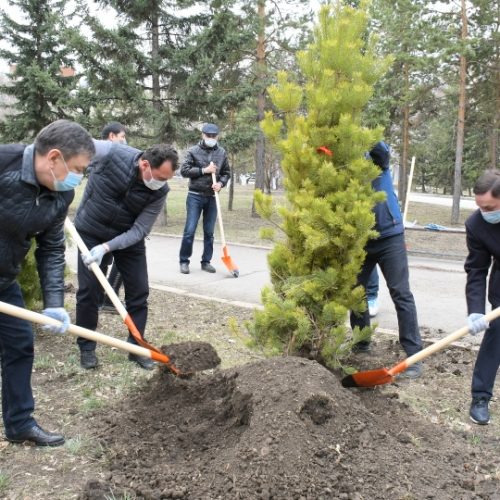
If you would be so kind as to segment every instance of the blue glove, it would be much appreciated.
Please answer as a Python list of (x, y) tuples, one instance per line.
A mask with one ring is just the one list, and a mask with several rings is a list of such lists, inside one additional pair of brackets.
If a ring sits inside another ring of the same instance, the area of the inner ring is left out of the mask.
[(489, 326), (489, 322), (485, 318), (485, 314), (476, 313), (472, 313), (467, 318), (469, 330), (469, 334), (475, 335), (480, 332), (486, 330)]
[(41, 328), (54, 334), (64, 334), (68, 328), (70, 324), (70, 318), (66, 310), (62, 307), (57, 307), (55, 308), (47, 308), (42, 311), (43, 314), (49, 317), (57, 320), (62, 323), (60, 326), (46, 325)]
[(91, 264), (95, 262), (98, 266), (100, 265), (104, 255), (107, 253), (107, 249), (102, 244), (93, 247), (90, 251), (90, 253), (85, 255), (82, 254), (82, 259), (84, 263), (89, 268)]

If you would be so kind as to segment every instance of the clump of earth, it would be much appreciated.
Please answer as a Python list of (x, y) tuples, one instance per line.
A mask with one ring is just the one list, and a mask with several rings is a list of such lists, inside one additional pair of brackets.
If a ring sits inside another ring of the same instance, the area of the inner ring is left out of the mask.
[(109, 470), (105, 481), (90, 480), (81, 495), (83, 499), (127, 498), (150, 499), (333, 499), (476, 499), (500, 499), (500, 458), (494, 448), (478, 450), (471, 445), (468, 435), (425, 420), (400, 401), (396, 392), (342, 388), (339, 377), (316, 362), (293, 357), (266, 360), (229, 369), (200, 374), (188, 379), (177, 378), (166, 369), (160, 370), (141, 391), (119, 404), (102, 418), (100, 438), (109, 456)]

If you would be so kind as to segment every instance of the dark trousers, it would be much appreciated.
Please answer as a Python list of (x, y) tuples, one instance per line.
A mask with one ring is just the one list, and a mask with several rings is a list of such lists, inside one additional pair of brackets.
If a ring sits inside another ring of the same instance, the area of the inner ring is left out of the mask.
[[(149, 290), (146, 257), (144, 240), (141, 241), (125, 249), (114, 251), (113, 257), (117, 267), (123, 278), (125, 293), (125, 302), (126, 308), (140, 333), (144, 336), (148, 310), (147, 302)], [(92, 271), (84, 265), (79, 254), (78, 263), (78, 284), (76, 314), (76, 324), (95, 331), (98, 321), (98, 308), (102, 299), (102, 287)], [(76, 340), (81, 350), (94, 350), (96, 346), (95, 342), (80, 337)], [(84, 234), (80, 235), (89, 249), (103, 242)], [(127, 341), (136, 344), (135, 340), (130, 333)]]
[[(485, 332), (475, 364), (472, 379), (472, 397), (484, 397), (491, 398), (493, 393), (494, 384), (497, 372), (500, 365), (500, 319), (496, 319), (490, 323), (489, 327)], [(492, 307), (497, 308), (499, 304)]]
[(367, 300), (377, 299), (378, 295), (379, 287), (379, 278), (378, 274), (377, 267), (375, 266), (369, 277), (368, 282), (366, 286), (366, 294)]
[(193, 244), (196, 230), (201, 214), (203, 213), (204, 249), (200, 263), (208, 263), (211, 261), (213, 254), (214, 228), (217, 217), (217, 210), (215, 196), (203, 196), (194, 194), (189, 191), (186, 201), (186, 221), (181, 245), (179, 258), (181, 263), (189, 263), (193, 248)]
[[(32, 416), (34, 409), (34, 400), (31, 385), (31, 378), (34, 355), (34, 336), (30, 322), (0, 313), (0, 348), (2, 391), (2, 409), (5, 432), (8, 436), (22, 432), (31, 427), (36, 423)], [(15, 282), (6, 289), (0, 292), (0, 301), (24, 308), (24, 302), (19, 284)]]
[[(407, 255), (403, 233), (390, 237), (369, 241), (365, 249), (367, 253), (365, 261), (358, 277), (358, 284), (366, 288), (370, 276), (377, 263), (378, 264), (386, 282), (397, 313), (400, 343), (409, 357), (422, 349), (422, 344), (418, 324), (415, 302), (409, 286), (409, 275)], [(351, 313), (350, 319), (352, 328), (357, 327), (362, 328), (370, 325), (370, 318), (368, 309), (361, 315)]]
[[(118, 295), (121, 287), (123, 283), (122, 277), (117, 267), (115, 262), (113, 261), (108, 277), (108, 280), (111, 286), (117, 295)], [(108, 297), (104, 292), (104, 299), (103, 297), (102, 305), (113, 307), (112, 301)]]

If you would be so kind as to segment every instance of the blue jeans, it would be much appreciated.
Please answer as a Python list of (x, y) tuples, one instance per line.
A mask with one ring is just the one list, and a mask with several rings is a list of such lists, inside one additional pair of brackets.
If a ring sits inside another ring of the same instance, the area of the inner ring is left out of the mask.
[[(36, 423), (32, 416), (34, 409), (34, 401), (31, 384), (31, 378), (34, 355), (34, 337), (32, 328), (29, 322), (12, 316), (0, 313), (0, 347), (2, 390), (2, 409), (5, 432), (8, 436), (20, 433), (32, 427)], [(15, 281), (7, 289), (0, 292), (0, 301), (24, 308), (24, 302), (19, 284)]]
[[(362, 285), (366, 289), (369, 278), (374, 268), (378, 263), (386, 282), (397, 313), (400, 343), (408, 356), (412, 355), (421, 350), (422, 346), (417, 317), (415, 302), (409, 286), (409, 275), (407, 254), (403, 234), (369, 241), (365, 249), (367, 254), (358, 278), (358, 285)], [(350, 319), (352, 329), (356, 326), (362, 328), (370, 325), (370, 319), (368, 309), (363, 313), (359, 315), (351, 313)]]
[(369, 277), (368, 282), (366, 286), (366, 296), (368, 301), (372, 300), (376, 300), (378, 298), (379, 284), (379, 278), (378, 274), (377, 267), (375, 266)]
[(194, 194), (189, 191), (186, 201), (186, 209), (187, 215), (179, 257), (180, 263), (190, 263), (190, 258), (192, 254), (195, 234), (196, 230), (201, 214), (203, 213), (204, 248), (200, 263), (210, 263), (213, 254), (214, 229), (217, 216), (217, 210), (215, 196), (205, 196)]
[[(496, 319), (490, 323), (489, 327), (484, 334), (473, 371), (471, 392), (473, 397), (484, 397), (491, 398), (493, 394), (493, 389), (496, 376), (500, 363), (500, 319)], [(493, 309), (499, 306), (500, 304), (492, 304)]]

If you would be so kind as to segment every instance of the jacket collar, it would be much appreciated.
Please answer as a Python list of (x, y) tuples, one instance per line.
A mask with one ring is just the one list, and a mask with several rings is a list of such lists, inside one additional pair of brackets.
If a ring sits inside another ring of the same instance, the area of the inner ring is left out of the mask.
[(36, 177), (34, 165), (35, 152), (34, 143), (25, 148), (23, 155), (22, 167), (21, 174), (21, 180), (38, 188), (39, 190), (40, 186)]

